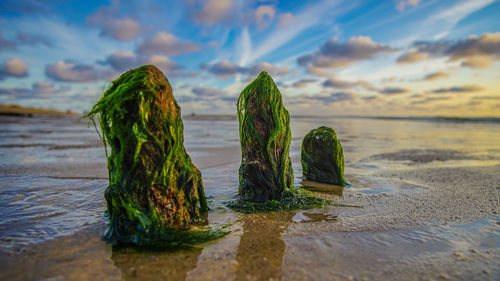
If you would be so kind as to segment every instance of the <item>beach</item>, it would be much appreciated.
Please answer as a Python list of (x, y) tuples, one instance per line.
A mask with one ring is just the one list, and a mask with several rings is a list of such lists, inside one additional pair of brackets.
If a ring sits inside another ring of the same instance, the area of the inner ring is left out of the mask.
[(106, 226), (104, 193), (108, 175), (104, 148), (95, 130), (88, 121), (77, 116), (36, 114), (29, 116), (0, 116), (0, 253), (0, 280), (497, 280), (500, 273), (500, 124), (497, 120), (344, 118), (334, 117), (291, 117), (292, 139), (290, 154), (292, 159), (296, 186), (302, 181), (300, 146), (302, 138), (312, 129), (325, 125), (335, 129), (344, 149), (346, 179), (351, 185), (345, 188), (342, 195), (324, 190), (313, 192), (314, 196), (332, 200), (338, 204), (310, 210), (252, 214), (237, 213), (226, 206), (237, 194), (239, 165), (241, 160), (237, 119), (233, 116), (184, 116), (184, 144), (193, 161), (201, 171), (210, 209), (208, 216), (209, 225), (218, 226), (228, 224), (229, 234), (222, 238), (196, 247), (171, 250), (158, 250), (110, 245), (101, 238)]

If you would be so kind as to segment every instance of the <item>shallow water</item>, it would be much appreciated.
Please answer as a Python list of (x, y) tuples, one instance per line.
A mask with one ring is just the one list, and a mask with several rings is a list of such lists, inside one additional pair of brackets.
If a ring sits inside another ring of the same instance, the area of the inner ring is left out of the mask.
[[(112, 247), (99, 238), (106, 225), (103, 193), (107, 183), (107, 173), (103, 147), (94, 129), (75, 117), (39, 116), (32, 118), (0, 116), (0, 251), (3, 255), (0, 271), (0, 279), (30, 280), (47, 278), (68, 279), (182, 280), (187, 279), (265, 280), (274, 279), (299, 280), (308, 279), (325, 280), (350, 278), (389, 279), (415, 279), (419, 276), (438, 277), (442, 275), (466, 280), (466, 276), (479, 276), (483, 279), (494, 279), (495, 274), (500, 274), (499, 264), (500, 228), (497, 176), (490, 184), (492, 197), (489, 209), (481, 213), (469, 212), (457, 219), (441, 215), (420, 220), (400, 219), (388, 205), (406, 200), (418, 202), (420, 194), (445, 190), (431, 180), (420, 181), (401, 175), (400, 171), (448, 168), (493, 166), (500, 164), (500, 123), (419, 121), (408, 120), (292, 118), (292, 139), (291, 150), (296, 186), (301, 182), (300, 141), (308, 131), (321, 125), (331, 126), (335, 129), (343, 146), (346, 162), (346, 178), (352, 185), (344, 190), (344, 200), (332, 194), (317, 193), (321, 196), (362, 204), (373, 204), (363, 209), (330, 206), (320, 209), (264, 214), (244, 215), (231, 211), (225, 204), (234, 198), (237, 191), (240, 156), (237, 120), (233, 118), (187, 117), (184, 122), (186, 147), (194, 162), (200, 167), (211, 210), (207, 217), (212, 225), (230, 223), (232, 232), (222, 239), (196, 248), (171, 251), (156, 251), (132, 248)], [(363, 232), (349, 225), (358, 222), (367, 226)], [(389, 203), (384, 206), (376, 207), (385, 197)], [(457, 259), (467, 265), (457, 268)], [(385, 171), (391, 171), (391, 175), (379, 176)], [(371, 220), (377, 227), (370, 227)]]

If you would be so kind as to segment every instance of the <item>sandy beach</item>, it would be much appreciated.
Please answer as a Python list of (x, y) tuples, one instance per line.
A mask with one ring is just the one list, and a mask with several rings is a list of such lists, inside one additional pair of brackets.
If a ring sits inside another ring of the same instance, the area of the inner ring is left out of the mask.
[(326, 118), (292, 118), (292, 143), (291, 150), (296, 186), (302, 179), (300, 160), (300, 141), (309, 130), (323, 124), (335, 128), (344, 148), (346, 163), (346, 178), (352, 185), (344, 189), (343, 197), (323, 191), (312, 194), (338, 203), (360, 207), (327, 206), (319, 209), (259, 214), (243, 214), (232, 211), (226, 205), (237, 193), (240, 152), (238, 138), (237, 121), (231, 118), (186, 117), (184, 122), (186, 147), (194, 162), (201, 170), (210, 208), (208, 219), (211, 225), (230, 224), (231, 233), (224, 238), (193, 248), (163, 251), (111, 246), (101, 239), (106, 223), (103, 193), (107, 183), (107, 171), (103, 147), (93, 128), (87, 126), (87, 121), (72, 116), (60, 117), (41, 115), (34, 118), (1, 116), (0, 170), (1, 198), (0, 240), (1, 248), (0, 279), (5, 280), (497, 280), (500, 272), (500, 123)]

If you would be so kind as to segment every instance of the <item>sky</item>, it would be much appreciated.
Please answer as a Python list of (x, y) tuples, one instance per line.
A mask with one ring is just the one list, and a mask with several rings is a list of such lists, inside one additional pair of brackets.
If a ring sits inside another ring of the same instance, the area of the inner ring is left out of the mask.
[(262, 71), (267, 71), (274, 79), (283, 96), (286, 107), (292, 115), (443, 116), (470, 117), (500, 117), (500, 0), (457, 0), (451, 1), (415, 0), (362, 1), (352, 0), (282, 1), (276, 0), (203, 0), (165, 1), (143, 0), (134, 1), (20, 0), (1, 0), (0, 5), (0, 104), (87, 112), (115, 78), (127, 70), (146, 64), (155, 64), (168, 77), (183, 114), (235, 114), (238, 94)]

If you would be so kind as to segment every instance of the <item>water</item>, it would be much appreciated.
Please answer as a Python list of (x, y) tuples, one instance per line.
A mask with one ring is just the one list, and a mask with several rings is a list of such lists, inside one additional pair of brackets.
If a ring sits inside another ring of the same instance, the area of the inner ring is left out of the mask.
[[(317, 195), (363, 205), (365, 209), (330, 207), (320, 209), (268, 214), (242, 215), (227, 208), (225, 203), (233, 199), (237, 192), (240, 157), (237, 119), (228, 117), (186, 117), (184, 123), (185, 145), (195, 164), (200, 167), (211, 210), (208, 217), (211, 224), (231, 223), (231, 235), (198, 248), (172, 251), (148, 251), (132, 248), (113, 248), (99, 238), (106, 225), (103, 193), (107, 183), (107, 171), (103, 147), (94, 129), (77, 117), (60, 117), (39, 115), (34, 118), (0, 116), (0, 252), (4, 256), (0, 268), (0, 279), (107, 279), (148, 280), (155, 279), (190, 280), (207, 279), (252, 280), (285, 279), (289, 280), (312, 279), (322, 280), (366, 277), (372, 279), (412, 279), (416, 276), (440, 277), (440, 273), (450, 277), (461, 272), (459, 279), (479, 271), (486, 280), (498, 273), (500, 237), (498, 211), (498, 178), (486, 173), (478, 177), (485, 180), (489, 198), (477, 198), (479, 206), (486, 206), (484, 212), (475, 211), (459, 212), (450, 207), (450, 211), (433, 213), (425, 205), (418, 211), (419, 200), (454, 203), (441, 198), (461, 198), (467, 191), (447, 189), (420, 174), (443, 168), (484, 167), (500, 165), (500, 124), (496, 122), (451, 122), (447, 120), (370, 119), (348, 118), (292, 118), (291, 156), (297, 185), (301, 182), (300, 149), (301, 140), (311, 129), (324, 125), (334, 127), (343, 145), (346, 163), (346, 178), (353, 185), (344, 190), (344, 199), (323, 192)], [(460, 268), (453, 264), (458, 259), (464, 259), (465, 266)], [(413, 171), (418, 177), (405, 176), (405, 171)], [(387, 269), (396, 275), (387, 275)]]

